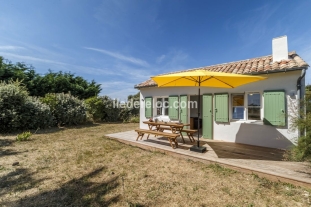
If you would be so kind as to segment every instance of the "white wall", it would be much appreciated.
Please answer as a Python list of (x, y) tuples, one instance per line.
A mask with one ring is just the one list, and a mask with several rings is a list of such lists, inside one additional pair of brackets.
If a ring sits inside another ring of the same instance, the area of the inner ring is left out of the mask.
[[(214, 123), (213, 139), (261, 146), (277, 148), (289, 148), (299, 135), (297, 131), (292, 132), (288, 129), (291, 123), (289, 116), (287, 119), (287, 126), (283, 127), (277, 127), (265, 125), (261, 122), (241, 121), (231, 121), (228, 123)], [(220, 93), (225, 92), (230, 94), (229, 108), (230, 120), (232, 115), (231, 110), (231, 94), (234, 93), (260, 92), (262, 94), (264, 90), (285, 90), (287, 99), (287, 113), (290, 115), (296, 115), (296, 110), (293, 106), (297, 105), (297, 98), (296, 82), (302, 71), (293, 71), (289, 72), (261, 75), (267, 77), (267, 79), (231, 89), (201, 87), (201, 94), (208, 93)], [(141, 101), (140, 118), (140, 128), (148, 128), (142, 122), (146, 120), (145, 115), (144, 101), (142, 101), (145, 97), (152, 96), (155, 104), (156, 97), (174, 95), (182, 95), (186, 94), (191, 95), (198, 95), (198, 87), (167, 87), (163, 88), (153, 87), (148, 88), (142, 88), (140, 96)], [(290, 97), (291, 90), (295, 92), (296, 96)], [(260, 111), (263, 118), (263, 107)], [(190, 123), (190, 116), (188, 116), (189, 120)], [(263, 96), (262, 98), (262, 104), (263, 102)], [(190, 115), (190, 109), (188, 114)]]

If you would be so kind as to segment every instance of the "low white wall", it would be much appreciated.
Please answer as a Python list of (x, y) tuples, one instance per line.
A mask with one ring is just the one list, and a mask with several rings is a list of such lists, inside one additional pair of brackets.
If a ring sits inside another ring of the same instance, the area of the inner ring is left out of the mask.
[[(229, 123), (218, 123), (214, 122), (213, 130), (213, 139), (247, 144), (261, 146), (277, 148), (288, 148), (294, 143), (298, 135), (297, 131), (292, 132), (288, 129), (291, 123), (291, 120), (288, 116), (287, 121), (287, 126), (283, 127), (277, 127), (265, 125), (261, 122), (254, 123), (250, 123), (250, 121), (230, 121)], [(264, 90), (285, 90), (287, 101), (287, 113), (290, 115), (294, 115), (298, 113), (294, 107), (297, 103), (297, 96), (296, 83), (301, 71), (293, 71), (289, 72), (261, 75), (269, 78), (262, 81), (249, 84), (236, 88), (230, 89), (201, 87), (201, 94), (208, 93), (220, 93), (225, 92), (231, 94), (236, 93), (259, 92), (262, 94)], [(154, 107), (156, 97), (160, 97), (174, 95), (188, 95), (188, 101), (191, 95), (198, 95), (198, 87), (167, 87), (163, 88), (153, 87), (148, 88), (141, 88), (140, 101), (141, 99), (140, 120), (140, 128), (149, 128), (141, 122), (147, 120), (145, 117), (144, 98), (152, 95), (154, 102)], [(229, 119), (231, 120), (231, 97), (230, 95), (229, 108)], [(190, 109), (187, 115), (190, 123)], [(263, 107), (261, 110), (261, 117), (263, 117)], [(293, 91), (296, 96), (290, 96)], [(154, 108), (154, 115), (157, 110)], [(263, 104), (263, 96), (261, 100)], [(160, 118), (168, 118), (167, 116)]]
[(269, 147), (273, 148), (286, 149), (292, 146), (296, 137), (297, 137), (297, 132), (289, 132), (287, 127), (283, 128), (278, 128), (273, 126), (265, 125), (262, 123), (257, 123), (231, 122), (227, 124), (214, 123), (214, 139), (217, 140), (240, 143), (245, 144), (260, 146)]

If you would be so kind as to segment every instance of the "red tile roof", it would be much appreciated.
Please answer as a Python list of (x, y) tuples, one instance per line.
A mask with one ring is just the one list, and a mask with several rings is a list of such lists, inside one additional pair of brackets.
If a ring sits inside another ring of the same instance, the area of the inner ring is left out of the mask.
[[(220, 64), (209, 66), (204, 67), (196, 68), (168, 73), (167, 74), (189, 71), (201, 69), (202, 70), (206, 70), (216, 72), (233, 73), (238, 74), (242, 74), (253, 75), (271, 73), (282, 72), (292, 70), (297, 70), (306, 69), (310, 66), (294, 51), (289, 53), (289, 57), (288, 60), (284, 60), (280, 61), (272, 62), (272, 55), (255, 58), (244, 60), (233, 62)], [(136, 88), (149, 87), (153, 87), (158, 85), (151, 79), (148, 80), (134, 86)]]

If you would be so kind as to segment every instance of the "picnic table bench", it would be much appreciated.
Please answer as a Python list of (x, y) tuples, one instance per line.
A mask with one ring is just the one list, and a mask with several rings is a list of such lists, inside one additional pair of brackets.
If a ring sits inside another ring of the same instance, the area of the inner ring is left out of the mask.
[[(179, 132), (181, 137), (183, 141), (183, 143), (185, 143), (184, 138), (182, 132), (186, 133), (190, 141), (191, 142), (195, 142), (195, 140), (193, 136), (197, 131), (198, 130), (187, 129), (179, 128), (173, 133), (177, 133)], [(172, 131), (172, 127), (159, 126), (157, 129), (158, 131), (163, 132), (165, 130)]]
[[(165, 132), (163, 131), (166, 130), (170, 131), (174, 134), (179, 133), (181, 137), (184, 144), (185, 142), (185, 141), (181, 131), (185, 129), (184, 128), (185, 126), (189, 126), (191, 124), (180, 123), (168, 122), (164, 122), (144, 121), (143, 123), (148, 125), (149, 129), (151, 130), (156, 130), (161, 132)], [(188, 135), (189, 138), (192, 143), (193, 134), (197, 131), (192, 132), (191, 130)], [(154, 128), (155, 126), (155, 129)]]
[[(186, 133), (188, 137), (191, 142), (195, 142), (195, 140), (193, 136), (195, 132), (196, 134), (197, 130), (187, 129), (183, 129), (180, 131), (183, 132), (185, 132)], [(182, 139), (183, 137), (182, 133), (181, 133)]]
[[(143, 129), (137, 129), (134, 131), (138, 133), (138, 138), (137, 136), (136, 142), (139, 138), (142, 139), (144, 135), (144, 134), (148, 134), (147, 139), (148, 139), (150, 134), (154, 135), (161, 136), (168, 138), (169, 141), (171, 146), (173, 149), (178, 147), (177, 138), (181, 135), (174, 133), (168, 133), (159, 131)], [(175, 148), (173, 145), (174, 142)]]

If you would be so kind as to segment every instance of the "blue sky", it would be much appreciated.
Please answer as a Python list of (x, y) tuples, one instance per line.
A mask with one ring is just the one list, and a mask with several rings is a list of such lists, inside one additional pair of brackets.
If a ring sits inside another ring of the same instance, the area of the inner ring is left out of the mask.
[[(311, 1), (240, 1), (166, 0), (161, 1), (143, 0), (106, 1), (94, 0), (61, 0), (29, 0), (25, 1), (15, 0), (0, 0), (1, 5), (0, 18), (0, 55), (13, 62), (18, 61), (33, 65), (38, 73), (44, 74), (50, 69), (54, 71), (69, 71), (75, 74), (102, 84), (102, 95), (108, 95), (113, 98), (125, 99), (127, 95), (137, 93), (134, 85), (147, 79), (151, 76), (166, 72), (240, 60), (272, 54), (272, 38), (284, 35), (288, 36), (289, 51), (295, 50), (306, 61), (311, 65)], [(311, 84), (311, 74), (309, 70), (305, 82)]]

